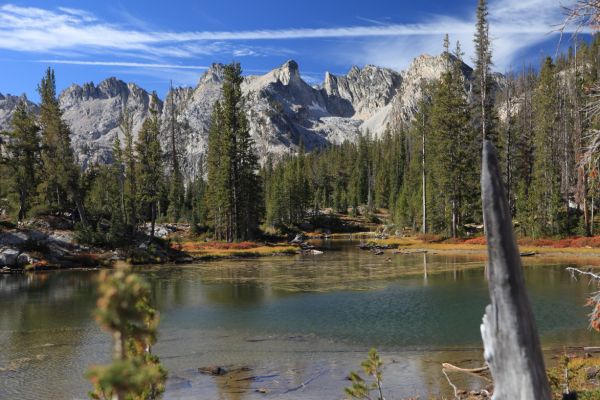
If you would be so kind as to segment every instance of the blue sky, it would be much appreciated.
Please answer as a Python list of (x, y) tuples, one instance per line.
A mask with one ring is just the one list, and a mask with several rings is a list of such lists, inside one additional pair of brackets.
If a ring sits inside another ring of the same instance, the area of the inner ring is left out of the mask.
[[(314, 0), (290, 1), (260, 0), (232, 1), (154, 0), (134, 1), (17, 0), (0, 4), (0, 93), (25, 94), (37, 101), (35, 87), (48, 65), (55, 67), (59, 91), (72, 83), (98, 82), (110, 76), (136, 83), (148, 90), (156, 90), (163, 98), (172, 79), (175, 85), (193, 86), (210, 63), (239, 61), (247, 74), (262, 74), (289, 59), (296, 60), (305, 79), (311, 83), (320, 83), (326, 70), (338, 74), (346, 73), (352, 65), (373, 64), (403, 70), (412, 59), (422, 53), (437, 54), (441, 51), (443, 35), (448, 32), (452, 41), (461, 40), (467, 63), (471, 59), (476, 0)], [(542, 56), (555, 54), (559, 36), (553, 31), (562, 18), (561, 0), (490, 0), (491, 35), (493, 40), (495, 69), (501, 72), (530, 63), (537, 64)]]

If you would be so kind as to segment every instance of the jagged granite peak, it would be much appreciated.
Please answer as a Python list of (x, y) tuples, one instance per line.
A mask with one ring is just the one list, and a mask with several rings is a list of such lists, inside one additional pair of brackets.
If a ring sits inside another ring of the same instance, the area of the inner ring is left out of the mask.
[[(423, 54), (415, 58), (407, 69), (401, 73), (402, 82), (395, 97), (385, 106), (381, 108), (362, 124), (363, 131), (369, 130), (376, 135), (380, 134), (390, 127), (402, 125), (406, 126), (410, 124), (418, 110), (419, 104), (423, 98), (424, 94), (423, 90), (424, 84), (430, 83), (441, 78), (442, 74), (452, 67), (453, 63), (458, 61), (453, 55), (443, 54), (436, 56), (432, 56), (427, 54)], [(472, 69), (462, 61), (461, 63), (461, 70), (467, 83), (471, 78)]]
[(24, 101), (26, 105), (27, 110), (30, 112), (38, 113), (39, 107), (34, 103), (28, 100), (27, 96), (24, 94), (17, 96), (9, 94), (3, 95), (0, 92), (0, 131), (7, 131), (12, 129), (12, 116), (19, 102)]
[[(150, 115), (149, 110), (153, 100), (150, 94), (135, 84), (122, 81), (116, 78), (112, 77), (101, 81), (97, 86), (91, 82), (81, 85), (72, 85), (59, 95), (59, 103), (63, 112), (63, 117), (71, 129), (72, 135), (72, 144), (78, 161), (84, 168), (91, 164), (100, 163), (106, 163), (112, 161), (112, 144), (118, 135), (123, 142), (122, 132), (119, 127), (120, 117), (123, 110), (127, 108), (132, 116), (135, 137), (144, 119)], [(163, 107), (160, 101), (157, 106), (159, 110)]]
[[(363, 69), (353, 65), (346, 76), (337, 76), (327, 72), (322, 88), (330, 100), (329, 108), (341, 115), (363, 120), (369, 119), (378, 109), (387, 105), (396, 94), (402, 82), (401, 74), (391, 69), (378, 67), (371, 65), (366, 65)], [(339, 102), (340, 99), (347, 102)]]
[(224, 65), (220, 63), (213, 63), (200, 78), (199, 85), (212, 83), (221, 83), (223, 79)]
[[(407, 70), (402, 72), (370, 65), (362, 67), (353, 66), (345, 76), (326, 73), (322, 85), (311, 86), (302, 79), (298, 64), (291, 59), (266, 74), (245, 76), (242, 85), (250, 131), (260, 157), (264, 160), (267, 155), (280, 155), (298, 151), (301, 144), (308, 150), (326, 145), (356, 140), (359, 134), (368, 130), (377, 136), (391, 126), (410, 123), (424, 94), (422, 90), (423, 83), (438, 79), (451, 64), (448, 56), (434, 56), (424, 55), (416, 58)], [(73, 147), (78, 161), (84, 168), (93, 163), (106, 163), (112, 160), (111, 150), (115, 137), (121, 137), (119, 123), (121, 111), (127, 106), (134, 119), (134, 134), (136, 138), (142, 123), (150, 114), (152, 95), (138, 86), (112, 77), (96, 85), (92, 82), (81, 85), (72, 85), (58, 96), (65, 120), (71, 128)], [(206, 152), (211, 116), (214, 104), (222, 98), (224, 64), (213, 64), (200, 76), (196, 87), (176, 87), (168, 92), (163, 103), (159, 100), (158, 108), (161, 120), (161, 144), (167, 156), (171, 153), (172, 143), (170, 134), (173, 118), (178, 121), (178, 139), (176, 145), (184, 175), (190, 180), (197, 174), (199, 161)], [(9, 129), (11, 115), (17, 103), (16, 96), (0, 96), (0, 129)], [(472, 70), (463, 64), (462, 68), (467, 87)], [(35, 104), (28, 102), (33, 109), (38, 109)]]
[(289, 85), (291, 83), (297, 83), (301, 81), (303, 82), (300, 76), (299, 67), (296, 61), (292, 60), (289, 60), (281, 66), (273, 71), (273, 76), (285, 85)]

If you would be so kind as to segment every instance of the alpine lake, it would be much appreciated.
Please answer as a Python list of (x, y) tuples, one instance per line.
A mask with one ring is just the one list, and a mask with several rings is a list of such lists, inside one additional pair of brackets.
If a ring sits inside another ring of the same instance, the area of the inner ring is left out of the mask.
[[(441, 369), (444, 361), (466, 368), (483, 366), (483, 352), (479, 325), (489, 300), (483, 255), (459, 255), (421, 254), (395, 255), (388, 251), (380, 256), (358, 249), (358, 240), (314, 241), (324, 254), (223, 260), (182, 265), (136, 267), (152, 286), (153, 302), (160, 312), (159, 339), (153, 349), (169, 373), (164, 399), (252, 400), (257, 399), (343, 399), (349, 371), (358, 371), (370, 348), (376, 346), (384, 362), (384, 390), (387, 398), (400, 399), (415, 396), (425, 399), (452, 393)], [(44, 400), (85, 399), (91, 387), (83, 375), (89, 366), (110, 362), (111, 338), (94, 321), (97, 270), (70, 270), (20, 275), (0, 275), (0, 399)], [(600, 334), (589, 331), (586, 299), (594, 289), (586, 278), (575, 279), (565, 268), (576, 263), (533, 257), (524, 259), (526, 281), (547, 363), (552, 363), (563, 348), (600, 345)], [(453, 374), (453, 382), (464, 388), (482, 389), (487, 383), (474, 376)], [(201, 373), (198, 368), (222, 365), (231, 372), (220, 376)]]

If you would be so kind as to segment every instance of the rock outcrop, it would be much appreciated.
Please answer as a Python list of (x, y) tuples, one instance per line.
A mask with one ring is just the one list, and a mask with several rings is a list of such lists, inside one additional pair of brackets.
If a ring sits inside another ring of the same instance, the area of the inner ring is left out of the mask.
[[(119, 126), (121, 113), (126, 106), (133, 118), (134, 132), (138, 131), (144, 119), (150, 115), (149, 111), (152, 96), (144, 90), (132, 83), (127, 83), (112, 77), (101, 82), (96, 86), (92, 82), (81, 85), (72, 85), (61, 93), (59, 97), (59, 102), (63, 112), (63, 117), (72, 130), (72, 144), (78, 161), (84, 168), (92, 164), (111, 162), (112, 158), (111, 148), (115, 138), (119, 135), (123, 139)], [(162, 104), (158, 104), (158, 109), (162, 109)]]
[[(336, 76), (326, 72), (323, 85), (313, 87), (302, 79), (298, 64), (291, 60), (263, 75), (245, 77), (242, 87), (246, 100), (245, 106), (256, 148), (262, 160), (269, 154), (279, 155), (297, 151), (302, 144), (308, 151), (325, 145), (357, 140), (359, 133), (368, 131), (377, 136), (391, 127), (410, 123), (423, 96), (422, 84), (439, 78), (449, 65), (446, 57), (424, 55), (416, 58), (407, 70), (400, 73), (390, 69), (368, 65), (363, 68), (352, 67), (346, 75)], [(72, 131), (72, 142), (78, 161), (84, 168), (95, 163), (106, 163), (112, 161), (111, 148), (115, 137), (122, 135), (119, 128), (120, 114), (125, 106), (133, 116), (135, 136), (149, 112), (152, 95), (136, 85), (110, 77), (98, 84), (72, 85), (60, 94), (59, 99), (65, 119)], [(161, 141), (166, 154), (170, 154), (172, 147), (170, 132), (173, 119), (179, 121), (176, 151), (183, 156), (181, 162), (186, 179), (190, 179), (197, 173), (199, 161), (206, 151), (212, 108), (220, 98), (223, 79), (223, 64), (213, 64), (202, 76), (195, 88), (175, 88), (169, 91), (163, 104), (157, 104), (161, 114)], [(19, 97), (0, 95), (0, 129), (10, 129), (10, 118)], [(463, 71), (468, 83), (472, 70), (463, 63)], [(27, 102), (33, 111), (37, 111), (37, 105)]]
[(24, 101), (27, 106), (27, 109), (36, 113), (39, 111), (39, 107), (34, 103), (28, 100), (26, 95), (16, 96), (8, 94), (4, 95), (0, 92), (0, 132), (7, 131), (11, 129), (12, 120), (12, 116), (16, 108), (20, 101)]

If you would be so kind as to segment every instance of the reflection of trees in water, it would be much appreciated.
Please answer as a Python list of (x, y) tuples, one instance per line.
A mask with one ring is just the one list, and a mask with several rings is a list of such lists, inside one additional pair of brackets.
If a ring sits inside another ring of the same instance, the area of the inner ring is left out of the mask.
[(185, 305), (188, 301), (187, 295), (190, 291), (189, 285), (182, 269), (177, 268), (161, 267), (165, 269), (156, 270), (150, 273), (142, 274), (151, 287), (151, 301), (157, 309), (168, 308), (168, 307)]
[(86, 342), (87, 328), (93, 324), (92, 313), (96, 295), (94, 282), (95, 272), (68, 271), (60, 272), (5, 276), (0, 284), (0, 328), (5, 332), (0, 334), (0, 345), (2, 349), (2, 363), (17, 365), (23, 364), (12, 373), (12, 378), (5, 382), (0, 374), (0, 386), (7, 385), (8, 390), (17, 390), (18, 382), (27, 382), (27, 392), (40, 393), (40, 397), (59, 398), (68, 392), (73, 393), (74, 388), (79, 386), (83, 380), (81, 373), (81, 348)]
[(205, 286), (203, 290), (203, 294), (207, 300), (213, 303), (232, 306), (242, 306), (256, 305), (262, 303), (268, 296), (268, 288), (256, 283), (244, 283), (240, 284), (218, 284)]
[(27, 332), (28, 330), (81, 326), (82, 321), (91, 320), (91, 314), (95, 301), (95, 288), (94, 279), (97, 273), (89, 272), (56, 272), (41, 274), (30, 274), (4, 277), (10, 281), (0, 283), (0, 313), (2, 324), (7, 329)]

